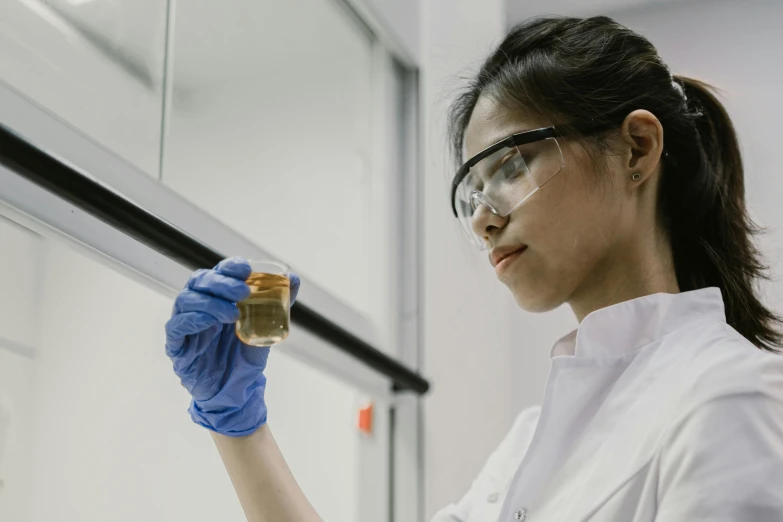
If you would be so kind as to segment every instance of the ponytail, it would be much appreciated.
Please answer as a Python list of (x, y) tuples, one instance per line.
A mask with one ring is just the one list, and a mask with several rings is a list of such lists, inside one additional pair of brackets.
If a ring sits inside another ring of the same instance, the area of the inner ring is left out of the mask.
[(779, 329), (781, 318), (763, 304), (757, 294), (756, 282), (766, 279), (766, 268), (752, 239), (761, 231), (749, 217), (745, 203), (744, 174), (740, 149), (732, 122), (724, 107), (714, 94), (715, 89), (703, 82), (675, 75), (675, 84), (682, 88), (684, 106), (680, 121), (670, 123), (667, 144), (672, 143), (665, 160), (664, 174), (661, 185), (661, 213), (666, 219), (671, 238), (676, 274), (680, 288), (684, 291), (713, 286), (722, 290), (728, 323), (760, 349), (775, 351), (783, 344), (783, 335)]

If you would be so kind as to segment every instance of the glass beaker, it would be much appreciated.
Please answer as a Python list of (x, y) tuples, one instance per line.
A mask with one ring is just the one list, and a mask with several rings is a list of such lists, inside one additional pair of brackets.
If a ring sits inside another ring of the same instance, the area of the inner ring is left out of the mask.
[(251, 346), (271, 346), (284, 340), (289, 335), (290, 313), (290, 290), (289, 267), (282, 263), (265, 260), (250, 260), (251, 273), (246, 282), (249, 286), (251, 291), (250, 296), (237, 304), (240, 312), (240, 317), (236, 324), (236, 333), (240, 340)]

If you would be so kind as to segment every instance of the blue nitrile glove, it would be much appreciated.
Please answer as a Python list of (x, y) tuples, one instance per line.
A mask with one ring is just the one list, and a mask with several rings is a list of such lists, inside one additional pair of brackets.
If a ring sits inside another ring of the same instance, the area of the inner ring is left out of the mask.
[[(234, 326), (240, 314), (235, 302), (248, 298), (250, 291), (245, 281), (251, 271), (250, 265), (244, 259), (236, 257), (221, 261), (213, 270), (196, 270), (176, 300), (171, 318), (166, 325), (166, 353), (173, 362), (174, 371), (193, 398), (189, 411), (194, 422), (213, 431), (230, 436), (242, 436), (251, 434), (267, 421), (267, 410), (264, 400), (265, 379), (264, 373), (270, 349), (246, 345), (236, 335)], [(291, 304), (295, 301), (300, 282), (299, 277), (291, 274)]]

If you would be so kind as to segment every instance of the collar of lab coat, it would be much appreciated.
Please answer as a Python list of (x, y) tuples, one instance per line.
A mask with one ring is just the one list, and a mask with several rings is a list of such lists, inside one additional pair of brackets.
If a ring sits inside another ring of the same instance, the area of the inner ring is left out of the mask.
[(659, 293), (645, 296), (613, 305), (593, 312), (583, 319), (579, 327), (556, 342), (551, 351), (551, 357), (568, 356), (592, 358), (615, 357), (625, 355), (659, 339), (698, 318), (714, 318), (725, 322), (725, 312), (721, 291), (717, 286), (674, 294)]
[[(749, 389), (758, 379), (732, 377), (731, 372), (713, 370), (729, 354), (752, 366), (754, 350), (737, 350), (727, 324), (720, 290), (715, 287), (676, 294), (654, 294), (601, 309), (588, 315), (577, 330), (560, 340), (553, 349), (553, 358), (538, 424), (526, 455), (514, 478), (502, 510), (503, 520), (512, 520), (516, 510), (523, 508), (539, 515), (541, 520), (573, 521), (586, 520), (625, 483), (651, 461), (668, 430), (699, 405), (720, 394)], [(744, 376), (755, 372), (743, 370), (734, 373)], [(714, 351), (710, 357), (704, 357), (707, 350)]]

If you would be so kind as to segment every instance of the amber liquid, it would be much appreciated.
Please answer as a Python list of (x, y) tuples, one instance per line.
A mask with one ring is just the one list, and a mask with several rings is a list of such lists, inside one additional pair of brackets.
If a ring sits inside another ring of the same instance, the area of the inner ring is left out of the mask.
[(289, 332), (290, 306), (290, 283), (288, 277), (284, 275), (275, 275), (253, 272), (246, 281), (252, 291), (248, 299), (237, 303), (240, 313), (240, 318), (236, 324), (237, 335), (244, 343), (254, 346), (268, 346), (281, 342), (287, 337)]

